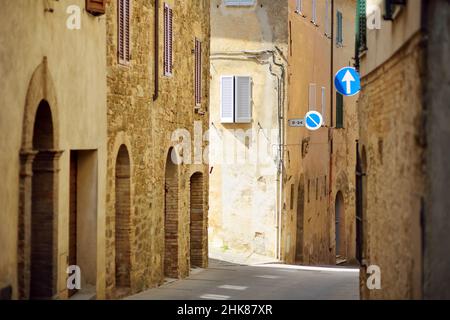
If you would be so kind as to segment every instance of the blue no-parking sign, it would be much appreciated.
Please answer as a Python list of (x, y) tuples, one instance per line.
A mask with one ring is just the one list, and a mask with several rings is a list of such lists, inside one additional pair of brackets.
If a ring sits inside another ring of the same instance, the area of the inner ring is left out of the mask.
[(322, 126), (323, 122), (323, 118), (321, 114), (319, 112), (315, 111), (311, 111), (307, 113), (305, 117), (305, 126), (308, 130), (312, 130), (313, 131), (317, 130)]
[(351, 96), (355, 95), (361, 91), (360, 77), (358, 73), (355, 68), (349, 67), (345, 67), (338, 71), (335, 77), (335, 84), (336, 90), (340, 93), (345, 96)]

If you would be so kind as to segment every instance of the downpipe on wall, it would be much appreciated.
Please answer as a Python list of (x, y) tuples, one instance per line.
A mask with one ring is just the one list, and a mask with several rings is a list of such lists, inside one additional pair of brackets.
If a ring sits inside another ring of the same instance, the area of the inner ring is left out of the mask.
[[(287, 62), (287, 61), (282, 52), (278, 47), (275, 47), (276, 50), (271, 49), (256, 51), (214, 52), (216, 53), (211, 54), (211, 60), (218, 59), (226, 59), (230, 60), (235, 59), (240, 59), (244, 58), (250, 60), (254, 60), (260, 64), (269, 64), (269, 71), (277, 80), (277, 100), (278, 138), (277, 173), (276, 183), (277, 181), (276, 214), (276, 229), (277, 231), (276, 246), (275, 250), (277, 259), (281, 260), (281, 235), (282, 221), (283, 199), (283, 182), (284, 170), (284, 147), (285, 141), (284, 137), (285, 131), (284, 110), (285, 98), (285, 64), (277, 62), (277, 55)], [(281, 75), (273, 71), (273, 66), (279, 67)], [(269, 55), (272, 59), (271, 63), (265, 56), (265, 55)]]

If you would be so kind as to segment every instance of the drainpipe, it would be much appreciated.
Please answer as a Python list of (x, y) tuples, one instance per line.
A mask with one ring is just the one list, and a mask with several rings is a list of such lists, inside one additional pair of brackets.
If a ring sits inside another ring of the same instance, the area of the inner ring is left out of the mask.
[(155, 15), (154, 20), (154, 75), (154, 88), (153, 101), (156, 101), (158, 99), (159, 91), (159, 0), (155, 0), (154, 15)]
[[(332, 199), (333, 191), (332, 187), (333, 177), (333, 133), (334, 119), (333, 121), (334, 113), (334, 51), (334, 18), (335, 14), (334, 10), (335, 4), (334, 0), (331, 0), (331, 39), (330, 62), (330, 111), (329, 146), (329, 180), (328, 209), (330, 214), (332, 210)], [(331, 222), (329, 217), (327, 226), (328, 232), (329, 244), (331, 248), (331, 245)], [(329, 214), (330, 217), (334, 215)]]
[[(276, 255), (277, 259), (281, 259), (281, 224), (283, 197), (282, 199), (283, 190), (284, 159), (284, 107), (285, 97), (284, 93), (285, 87), (285, 75), (286, 73), (284, 64), (276, 62), (276, 52), (286, 61), (286, 59), (281, 50), (277, 47), (275, 47), (277, 51), (271, 49), (258, 51), (246, 51), (224, 52), (216, 52), (211, 55), (211, 59), (232, 58), (239, 59), (242, 55), (247, 59), (252, 59), (259, 63), (264, 64), (265, 62), (261, 60), (261, 56), (265, 54), (270, 54), (272, 58), (272, 63), (269, 63), (269, 68), (270, 72), (277, 80), (277, 87), (278, 95), (277, 99), (278, 109), (278, 144), (279, 160), (277, 166), (277, 196), (276, 205), (277, 209), (276, 216), (276, 227), (277, 231), (276, 248)], [(281, 76), (273, 71), (273, 64), (281, 69)]]

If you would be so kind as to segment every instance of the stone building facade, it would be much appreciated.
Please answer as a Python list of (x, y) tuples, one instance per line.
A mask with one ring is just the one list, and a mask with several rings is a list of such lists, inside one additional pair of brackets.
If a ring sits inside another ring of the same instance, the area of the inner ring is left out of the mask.
[(0, 172), (3, 182), (0, 188), (0, 241), (2, 251), (0, 261), (0, 299), (64, 299), (76, 292), (67, 287), (69, 265), (78, 265), (81, 271), (81, 293), (102, 299), (105, 295), (105, 247), (104, 243), (106, 184), (106, 43), (105, 17), (87, 12), (86, 0), (60, 1), (38, 1), (19, 0), (15, 1), (3, 1), (0, 13), (0, 68), (2, 75), (0, 82), (0, 124), (1, 138)]
[[(391, 20), (381, 19), (381, 27), (367, 30), (367, 51), (359, 53), (362, 79), (362, 89), (358, 102), (358, 115), (360, 123), (359, 174), (357, 193), (359, 214), (362, 218), (359, 228), (361, 240), (361, 296), (365, 299), (400, 299), (449, 298), (449, 258), (443, 249), (448, 241), (448, 196), (443, 195), (442, 190), (448, 190), (449, 173), (447, 148), (449, 137), (444, 127), (448, 127), (448, 100), (448, 72), (442, 71), (445, 47), (448, 43), (449, 4), (445, 1), (408, 1), (406, 5), (393, 5), (387, 15)], [(381, 288), (369, 290), (367, 284), (369, 278), (368, 267), (375, 265), (380, 268)], [(370, 17), (380, 3), (376, 1), (367, 1), (372, 11)]]
[(319, 111), (324, 119), (323, 127), (316, 131), (310, 131), (305, 128), (287, 127), (287, 137), (285, 149), (286, 174), (284, 184), (284, 203), (283, 230), (284, 260), (291, 263), (314, 264), (331, 264), (353, 261), (355, 256), (355, 229), (354, 178), (356, 138), (358, 125), (355, 107), (357, 100), (353, 97), (343, 99), (345, 105), (338, 108), (338, 100), (334, 84), (334, 76), (340, 68), (353, 65), (356, 2), (351, 0), (338, 0), (334, 1), (289, 1), (289, 102), (286, 119), (303, 119), (308, 111)]
[[(106, 287), (107, 297), (111, 298), (138, 291), (163, 283), (165, 277), (184, 277), (188, 275), (191, 266), (205, 267), (207, 263), (208, 166), (198, 152), (206, 152), (207, 141), (204, 137), (208, 127), (209, 57), (209, 4), (207, 0), (184, 1), (173, 0), (157, 1), (132, 0), (128, 1), (110, 1), (107, 6), (106, 18), (107, 38), (107, 108), (108, 138), (106, 242)], [(194, 79), (201, 79), (200, 96)], [(172, 70), (166, 69), (168, 58), (172, 61)], [(201, 60), (201, 68), (196, 72), (196, 62)]]

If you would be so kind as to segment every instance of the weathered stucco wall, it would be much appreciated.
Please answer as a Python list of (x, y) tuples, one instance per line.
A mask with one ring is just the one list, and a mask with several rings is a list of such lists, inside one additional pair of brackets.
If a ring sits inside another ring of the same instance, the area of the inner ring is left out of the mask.
[[(287, 1), (278, 1), (258, 0), (254, 6), (240, 7), (226, 7), (221, 0), (212, 0), (211, 5), (211, 57), (210, 124), (211, 147), (210, 164), (211, 170), (209, 195), (210, 199), (209, 238), (211, 246), (234, 249), (261, 254), (273, 257), (277, 256), (278, 237), (277, 232), (279, 205), (277, 175), (278, 167), (277, 163), (279, 139), (279, 108), (284, 109), (284, 102), (279, 102), (279, 98), (286, 102), (284, 89), (278, 87), (278, 79), (282, 79), (282, 69), (286, 69), (287, 39)], [(252, 76), (252, 121), (248, 124), (222, 124), (220, 118), (220, 78), (224, 75)], [(282, 64), (281, 68), (274, 63)]]
[[(118, 64), (117, 53), (117, 9), (115, 0), (107, 6), (108, 58), (108, 183), (106, 240), (107, 244), (107, 287), (108, 297), (113, 297), (120, 293), (115, 292), (115, 164), (119, 148), (123, 143), (127, 148), (130, 156), (131, 178), (131, 202), (130, 206), (131, 226), (129, 231), (131, 256), (130, 287), (131, 292), (136, 292), (162, 283), (164, 279), (164, 255), (174, 255), (169, 252), (164, 252), (165, 244), (164, 210), (165, 200), (165, 175), (166, 161), (169, 150), (178, 140), (172, 141), (172, 133), (177, 129), (186, 129), (193, 140), (186, 139), (193, 149), (194, 129), (194, 122), (198, 122), (200, 128), (205, 134), (208, 124), (209, 59), (209, 3), (203, 0), (189, 1), (167, 0), (173, 10), (174, 58), (174, 69), (172, 77), (164, 77), (163, 72), (163, 1), (160, 1), (159, 24), (159, 98), (153, 102), (154, 83), (154, 1), (135, 0), (131, 9), (131, 64), (125, 67)], [(201, 161), (197, 164), (184, 164), (177, 166), (178, 190), (178, 207), (177, 242), (178, 277), (186, 277), (189, 273), (189, 228), (190, 224), (189, 213), (190, 200), (189, 183), (191, 175), (197, 171), (203, 174), (204, 190), (208, 189), (208, 166)], [(202, 41), (202, 76), (203, 82), (202, 103), (199, 114), (194, 111), (194, 42), (195, 36)], [(205, 191), (204, 210), (205, 228), (204, 237), (206, 242), (207, 196)], [(207, 249), (205, 245), (203, 256), (207, 260)], [(200, 140), (200, 144), (205, 150), (206, 142)], [(188, 153), (187, 149), (182, 152), (185, 157)]]
[[(97, 239), (96, 245), (91, 247), (96, 265), (97, 297), (104, 297), (104, 248), (103, 235), (105, 214), (106, 148), (106, 82), (105, 21), (104, 17), (94, 17), (84, 11), (85, 1), (79, 0), (54, 2), (19, 0), (15, 1), (3, 1), (0, 16), (0, 68), (2, 75), (0, 82), (0, 128), (1, 132), (0, 175), (3, 181), (0, 191), (0, 240), (2, 252), (0, 263), (0, 289), (12, 285), (14, 298), (18, 297), (18, 278), (17, 274), (18, 256), (19, 164), (19, 154), (22, 146), (24, 118), (32, 119), (27, 125), (33, 127), (35, 114), (24, 114), (27, 103), (39, 96), (40, 92), (29, 86), (34, 73), (41, 75), (40, 71), (45, 70), (44, 76), (38, 78), (34, 84), (40, 88), (47, 88), (41, 98), (55, 97), (50, 107), (52, 112), (55, 138), (58, 142), (55, 148), (63, 151), (57, 163), (60, 169), (55, 174), (59, 185), (53, 197), (56, 204), (56, 236), (54, 240), (55, 250), (56, 272), (55, 276), (57, 297), (64, 298), (67, 294), (66, 285), (67, 273), (69, 202), (69, 174), (70, 150), (93, 150), (96, 154), (96, 163), (90, 170), (95, 173), (97, 184), (92, 191), (96, 196), (91, 205), (96, 207), (95, 216), (97, 227), (95, 235), (88, 235)], [(81, 30), (70, 30), (65, 26), (69, 15), (65, 11), (69, 5), (76, 5), (81, 8)], [(53, 7), (53, 12), (45, 11)]]

